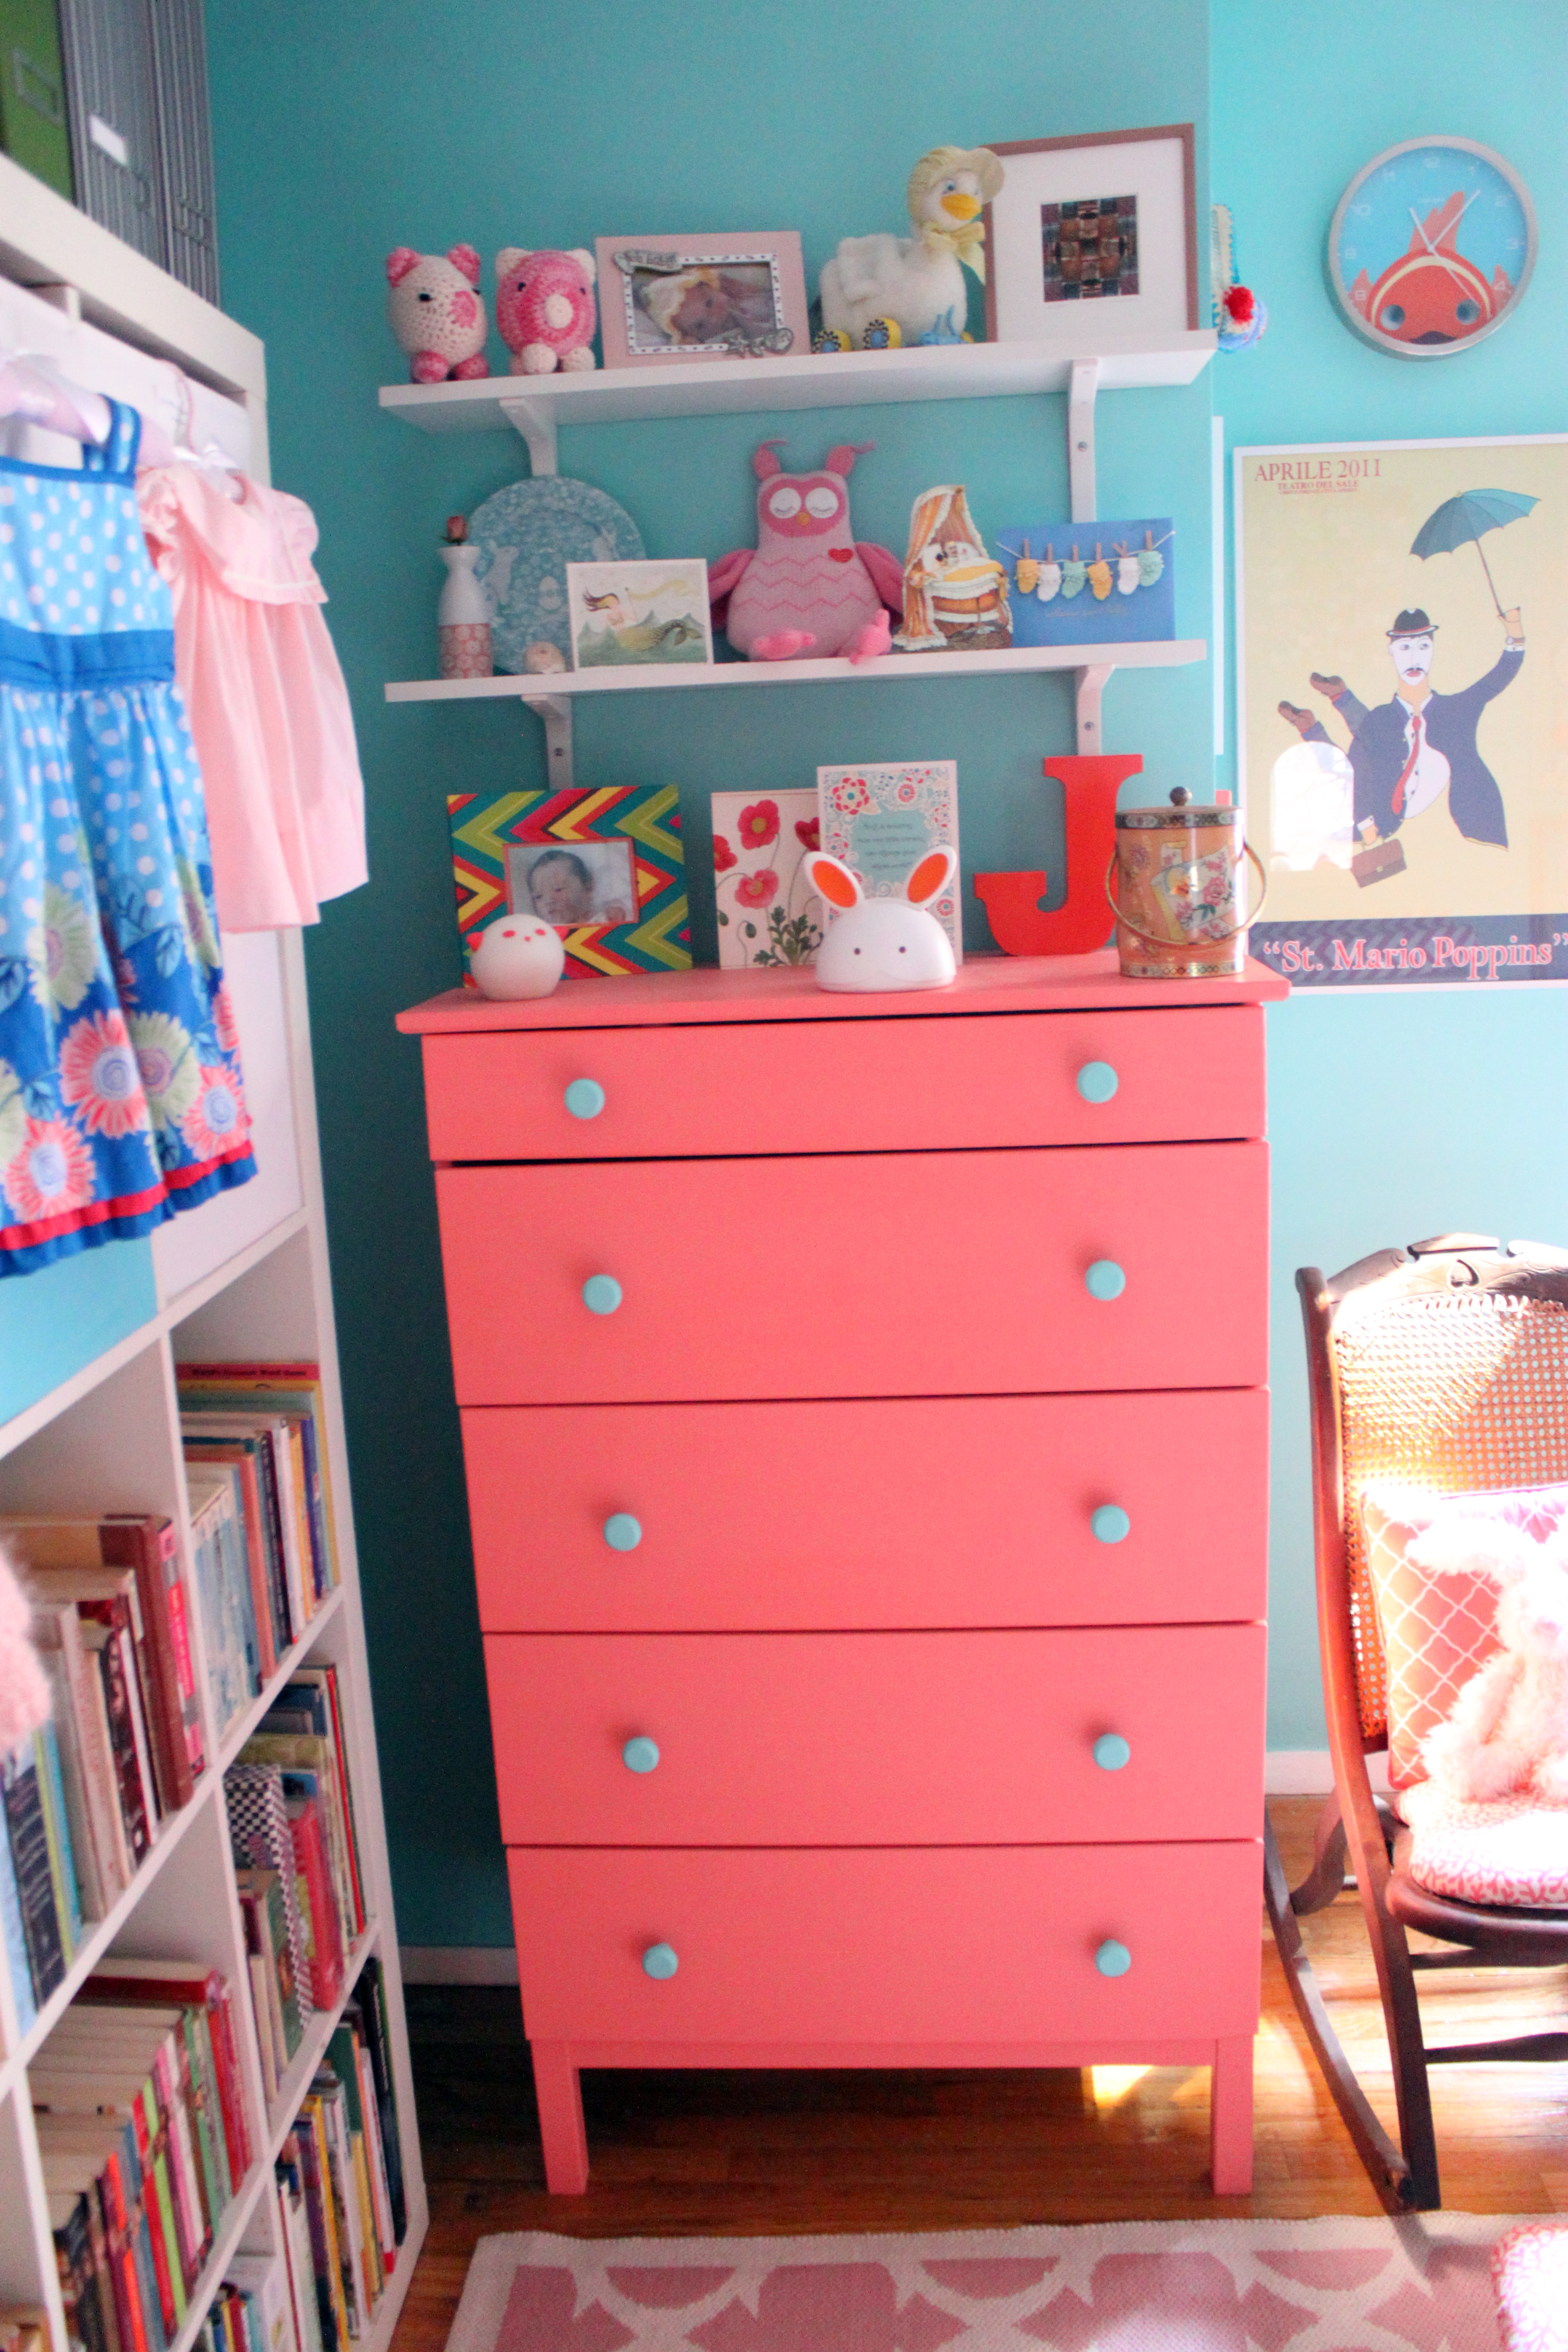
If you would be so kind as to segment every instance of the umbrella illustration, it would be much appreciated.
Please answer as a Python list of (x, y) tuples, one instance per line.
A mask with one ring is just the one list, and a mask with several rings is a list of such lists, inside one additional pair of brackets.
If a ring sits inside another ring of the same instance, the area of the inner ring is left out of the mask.
[(1411, 552), (1424, 559), (1438, 552), (1451, 551), (1467, 543), (1475, 542), (1500, 618), (1505, 617), (1480, 541), (1484, 534), (1528, 515), (1539, 501), (1535, 498), (1495, 488), (1468, 490), (1445, 501), (1426, 520), (1413, 543)]

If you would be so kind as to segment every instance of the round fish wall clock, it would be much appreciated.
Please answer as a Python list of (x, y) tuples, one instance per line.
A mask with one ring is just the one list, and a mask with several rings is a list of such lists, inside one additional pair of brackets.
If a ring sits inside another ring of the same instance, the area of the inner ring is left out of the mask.
[(1346, 190), (1335, 212), (1329, 236), (1328, 268), (1334, 296), (1349, 325), (1366, 341), (1402, 359), (1431, 359), (1458, 353), (1496, 330), (1517, 306), (1534, 266), (1537, 231), (1533, 205), (1522, 179), (1500, 155), (1476, 142), (1458, 137), (1426, 137), (1391, 147), (1364, 166)]

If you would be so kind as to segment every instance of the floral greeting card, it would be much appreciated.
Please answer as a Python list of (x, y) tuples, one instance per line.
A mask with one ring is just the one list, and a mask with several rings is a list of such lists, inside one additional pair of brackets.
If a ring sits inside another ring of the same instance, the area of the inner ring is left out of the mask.
[[(959, 849), (955, 761), (819, 767), (817, 774), (822, 849), (839, 858), (858, 876), (868, 898), (900, 897), (912, 868), (928, 850), (945, 845)], [(958, 962), (963, 961), (962, 911), (957, 883), (929, 909), (947, 930)]]
[(818, 847), (817, 795), (807, 789), (765, 794), (715, 793), (711, 799), (720, 965), (728, 968), (812, 963), (823, 932), (822, 902), (807, 885), (801, 863), (807, 850)]

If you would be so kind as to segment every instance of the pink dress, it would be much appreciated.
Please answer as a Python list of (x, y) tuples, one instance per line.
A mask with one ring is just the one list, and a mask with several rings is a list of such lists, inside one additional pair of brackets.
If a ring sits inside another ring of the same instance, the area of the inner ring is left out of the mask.
[(191, 465), (143, 472), (137, 481), (141, 513), (153, 559), (173, 593), (176, 667), (205, 782), (216, 907), (223, 929), (245, 930), (315, 923), (321, 902), (366, 882), (363, 790), (347, 688), (320, 608), (326, 597), (310, 560), (318, 541), (314, 518), (303, 501), (245, 479), (238, 501)]

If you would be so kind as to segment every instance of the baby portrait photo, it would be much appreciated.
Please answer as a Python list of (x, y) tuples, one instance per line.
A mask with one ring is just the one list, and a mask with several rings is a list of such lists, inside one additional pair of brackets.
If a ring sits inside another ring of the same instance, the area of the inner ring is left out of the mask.
[(533, 914), (553, 927), (566, 931), (590, 926), (624, 924), (634, 919), (637, 904), (630, 842), (584, 843), (571, 848), (555, 844), (513, 845), (509, 859), (511, 903), (515, 912)]
[(668, 361), (776, 356), (808, 349), (807, 315), (800, 238), (795, 232), (768, 232), (751, 236), (732, 234), (696, 238), (601, 238), (595, 241), (606, 367)]

